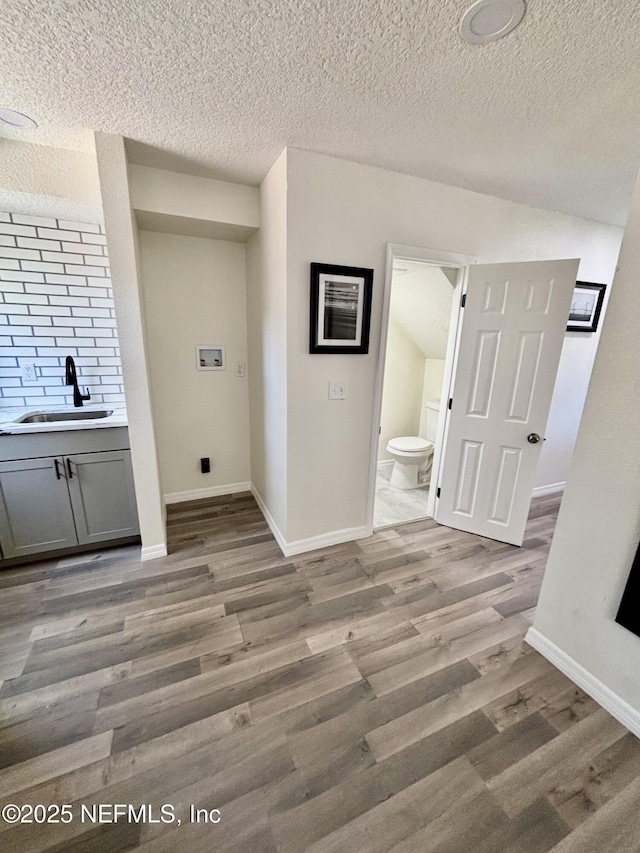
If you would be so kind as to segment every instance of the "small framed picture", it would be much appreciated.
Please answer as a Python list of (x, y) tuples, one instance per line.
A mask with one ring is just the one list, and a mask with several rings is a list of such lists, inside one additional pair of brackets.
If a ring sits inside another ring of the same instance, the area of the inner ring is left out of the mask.
[(310, 333), (310, 353), (367, 354), (369, 341), (373, 273), (371, 269), (312, 263), (311, 268)]
[(196, 347), (196, 368), (199, 370), (213, 371), (214, 370), (226, 370), (225, 349), (223, 346), (215, 345), (203, 345)]
[(604, 299), (606, 285), (577, 281), (575, 287), (572, 298), (568, 320), (567, 331), (592, 333), (596, 331)]

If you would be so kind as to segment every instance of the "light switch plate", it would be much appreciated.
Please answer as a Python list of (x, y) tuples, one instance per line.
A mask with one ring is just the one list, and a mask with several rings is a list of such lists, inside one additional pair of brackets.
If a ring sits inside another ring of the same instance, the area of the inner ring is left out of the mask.
[(343, 380), (330, 380), (329, 383), (329, 395), (328, 393), (329, 400), (344, 400), (347, 396), (347, 383)]

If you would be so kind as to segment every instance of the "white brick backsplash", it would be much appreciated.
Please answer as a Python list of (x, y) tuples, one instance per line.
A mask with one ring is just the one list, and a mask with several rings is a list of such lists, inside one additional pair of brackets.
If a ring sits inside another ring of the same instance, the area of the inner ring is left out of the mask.
[(39, 251), (27, 249), (17, 248), (0, 247), (0, 257), (7, 259), (28, 260), (36, 261), (40, 259), (40, 255)]
[[(91, 276), (106, 276), (106, 270), (96, 266), (85, 266), (79, 265), (75, 267), (72, 265), (68, 265), (64, 268), (67, 273), (71, 273), (75, 270), (80, 274)], [(13, 250), (8, 249), (9, 252)], [(3, 251), (1, 248), (0, 253)]]
[(93, 234), (81, 233), (82, 243), (96, 244), (106, 246), (106, 236), (99, 234)]
[(60, 228), (75, 231), (86, 232), (93, 235), (97, 235), (100, 231), (100, 227), (98, 224), (88, 223), (82, 223), (71, 221), (59, 220), (58, 224)]
[(45, 294), (51, 296), (64, 296), (68, 295), (68, 290), (66, 286), (60, 285), (47, 284), (25, 283), (25, 289), (27, 293)]
[[(26, 389), (22, 387), (10, 387), (8, 388), (2, 388), (2, 393), (3, 397), (23, 397)], [(44, 388), (31, 383), (27, 393), (33, 395), (44, 395)], [(11, 405), (19, 405), (19, 403), (15, 402)]]
[(5, 282), (0, 280), (0, 292), (2, 292), (5, 300), (6, 301), (8, 297), (17, 294), (24, 294), (24, 285), (20, 282)]
[[(0, 335), (0, 401), (6, 397), (6, 404), (39, 407), (72, 404), (73, 388), (63, 385), (66, 355), (74, 355), (80, 386), (89, 388), (93, 402), (124, 402), (117, 334), (113, 314), (112, 286), (109, 276), (104, 229), (96, 224), (5, 214), (0, 216), (0, 320), (3, 331)], [(23, 383), (23, 368), (24, 363), (36, 363), (38, 379), (36, 383)]]
[(57, 316), (70, 316), (72, 310), (68, 307), (47, 305), (45, 306), (39, 305), (30, 305), (30, 315), (39, 315), (52, 317)]
[(17, 224), (8, 224), (2, 223), (0, 226), (0, 233), (24, 237), (37, 237), (37, 232), (35, 227)]
[(32, 356), (37, 356), (36, 347), (18, 347), (7, 345), (7, 346), (0, 344), (0, 358), (6, 358), (10, 357), (17, 358)]
[[(25, 325), (32, 326), (35, 318), (29, 316), (13, 314), (8, 316), (9, 322), (12, 325)], [(17, 308), (27, 307), (25, 306), (15, 306), (17, 310)]]
[(6, 282), (44, 282), (44, 276), (42, 273), (8, 270), (0, 270), (0, 290), (6, 290), (8, 286)]
[(37, 352), (34, 349), (34, 355), (43, 356), (59, 356), (66, 357), (66, 355), (70, 355), (75, 356), (77, 353), (75, 347), (66, 347), (63, 349), (59, 347), (47, 346), (40, 346), (39, 344)]
[[(3, 294), (4, 298), (4, 302), (8, 304), (26, 304), (30, 306), (43, 305), (47, 305), (48, 301), (47, 297), (43, 295), (27, 294), (20, 292), (6, 292)], [(0, 285), (0, 290), (4, 290), (4, 286)]]
[(87, 285), (87, 278), (84, 276), (78, 276), (63, 274), (52, 274), (46, 277), (49, 283), (68, 285), (83, 286)]
[(69, 288), (69, 294), (75, 296), (102, 297), (107, 297), (109, 293), (108, 288), (100, 288), (85, 286), (86, 287), (71, 286)]
[(80, 234), (70, 230), (54, 228), (38, 228), (38, 237), (45, 239), (50, 239), (62, 241), (69, 241), (77, 243), (81, 242)]
[(104, 309), (91, 307), (72, 307), (72, 313), (74, 316), (93, 317), (100, 317), (104, 318), (110, 316), (108, 309)]
[(89, 307), (90, 303), (88, 298), (63, 296), (49, 296), (49, 303), (55, 305), (65, 305), (79, 307)]
[[(53, 319), (54, 326), (92, 327), (92, 322), (91, 318), (86, 318), (66, 316), (54, 316)], [(99, 334), (103, 334), (103, 330), (100, 330)], [(70, 309), (66, 310), (70, 313)]]
[[(100, 256), (103, 260), (103, 252), (101, 246), (88, 244), (84, 244), (80, 247), (75, 248), (80, 248), (85, 256)], [(66, 251), (70, 251), (70, 249), (64, 246), (71, 246), (71, 244), (63, 244), (63, 248)], [(94, 262), (91, 259), (87, 258), (88, 262), (90, 263)]]
[[(19, 336), (13, 335), (13, 345), (17, 347), (29, 346), (35, 343), (38, 347), (49, 346), (55, 346), (55, 339), (52, 337), (47, 337), (23, 336)], [(23, 333), (29, 331), (25, 329), (20, 329)], [(49, 336), (51, 333), (51, 329), (48, 330)]]
[(42, 259), (46, 261), (77, 265), (83, 265), (85, 262), (83, 255), (73, 254), (66, 252), (58, 252), (42, 251)]
[(21, 261), (21, 265), (23, 269), (31, 271), (47, 273), (65, 273), (65, 268), (63, 264), (49, 262), (35, 261), (29, 260), (27, 261)]
[(57, 223), (55, 219), (36, 216), (16, 214), (11, 214), (11, 218), (14, 223), (22, 224), (45, 227), (50, 227), (57, 228)]
[(49, 251), (61, 251), (61, 244), (57, 241), (44, 240), (27, 237), (17, 237), (17, 246), (32, 249), (37, 249)]

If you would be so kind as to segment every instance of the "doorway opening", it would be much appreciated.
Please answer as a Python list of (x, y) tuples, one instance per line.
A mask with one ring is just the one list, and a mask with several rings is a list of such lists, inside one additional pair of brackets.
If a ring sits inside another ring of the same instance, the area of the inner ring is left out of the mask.
[(460, 298), (463, 288), (466, 265), (476, 259), (400, 247), (389, 247), (379, 374), (379, 426), (374, 456), (373, 529), (422, 519), (433, 515), (435, 495), (454, 357)]

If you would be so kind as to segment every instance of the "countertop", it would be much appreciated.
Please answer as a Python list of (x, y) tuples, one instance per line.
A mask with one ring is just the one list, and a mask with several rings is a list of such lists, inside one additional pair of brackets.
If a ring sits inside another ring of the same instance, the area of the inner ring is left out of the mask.
[(126, 407), (122, 404), (97, 404), (92, 406), (84, 406), (79, 410), (85, 412), (105, 409), (114, 411), (112, 415), (106, 418), (63, 421), (56, 422), (23, 424), (14, 422), (22, 417), (41, 412), (72, 412), (77, 410), (72, 406), (62, 406), (35, 408), (10, 408), (0, 409), (0, 434), (21, 434), (64, 431), (120, 427), (128, 426)]

